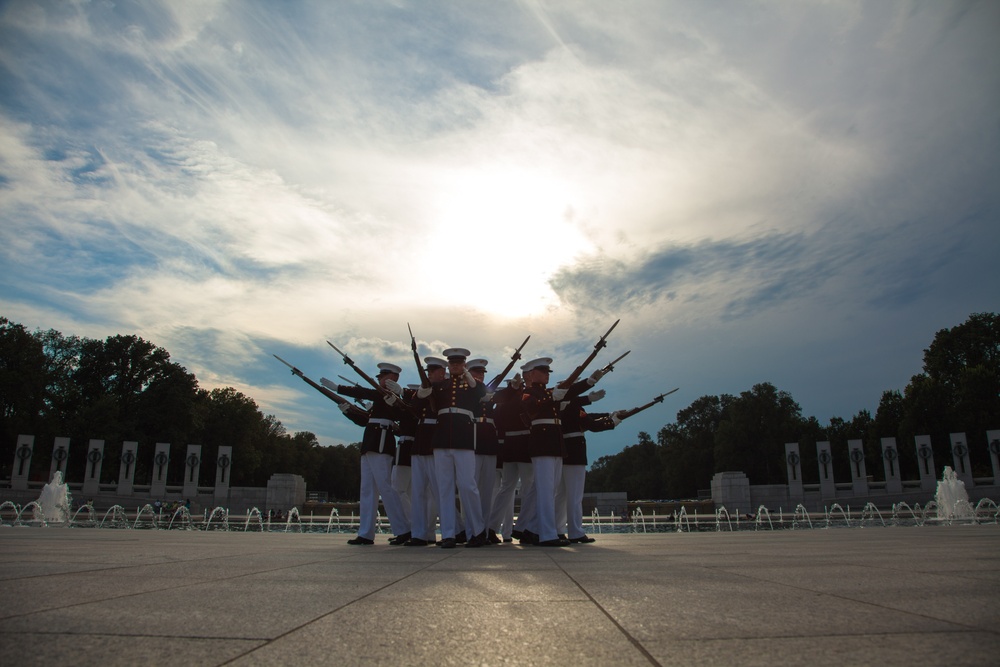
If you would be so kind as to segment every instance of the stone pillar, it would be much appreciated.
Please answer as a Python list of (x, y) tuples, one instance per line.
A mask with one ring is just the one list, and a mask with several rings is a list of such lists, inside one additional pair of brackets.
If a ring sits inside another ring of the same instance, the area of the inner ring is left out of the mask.
[(848, 440), (849, 457), (851, 462), (852, 491), (854, 496), (867, 496), (869, 493), (865, 457), (862, 440)]
[(788, 483), (788, 490), (789, 500), (802, 501), (804, 494), (801, 470), (801, 458), (799, 454), (799, 443), (785, 443), (786, 461), (786, 468)]
[(70, 438), (66, 437), (55, 437), (54, 442), (49, 477), (49, 481), (51, 482), (56, 472), (60, 472), (64, 483), (66, 482), (66, 471)]
[(34, 436), (22, 434), (18, 436), (17, 442), (15, 448), (15, 453), (11, 477), (11, 490), (27, 490), (30, 473), (31, 462), (33, 454)]
[(830, 442), (826, 441), (816, 442), (818, 467), (820, 484), (820, 492), (822, 500), (834, 500), (836, 496), (835, 480), (832, 463), (833, 460)]
[(1000, 486), (1000, 430), (987, 430), (987, 436), (988, 450), (990, 454), (993, 473), (993, 486)]
[(232, 446), (220, 446), (218, 449), (217, 468), (215, 481), (214, 494), (215, 502), (217, 506), (222, 506), (228, 503), (232, 460)]
[(964, 433), (950, 433), (949, 436), (951, 444), (951, 448), (954, 470), (958, 479), (962, 480), (965, 484), (967, 489), (973, 488), (974, 484), (971, 469), (971, 463), (969, 457), (969, 450), (966, 438)]
[(275, 473), (268, 479), (266, 496), (268, 509), (280, 510), (286, 512), (295, 507), (301, 509), (306, 499), (306, 484), (304, 478), (296, 474), (280, 473)]
[(928, 435), (915, 436), (915, 442), (920, 480), (920, 487), (922, 491), (929, 492), (935, 492), (937, 483), (933, 451), (931, 443), (931, 437)]
[(902, 493), (902, 488), (901, 476), (899, 470), (898, 451), (895, 438), (881, 438), (883, 463), (885, 472), (886, 488), (886, 493)]
[(91, 439), (88, 445), (87, 460), (83, 485), (82, 492), (84, 496), (92, 497), (100, 492), (100, 478), (104, 456), (104, 440)]
[(185, 459), (185, 470), (182, 494), (185, 499), (192, 499), (196, 497), (198, 493), (197, 489), (198, 485), (201, 463), (201, 456), (202, 446), (189, 444), (187, 447), (187, 451)]
[(168, 466), (170, 458), (170, 443), (156, 443), (153, 459), (152, 474), (150, 488), (150, 498), (155, 500), (164, 498), (166, 493), (168, 470)]
[(134, 491), (135, 464), (137, 460), (137, 456), (138, 442), (132, 441), (127, 441), (123, 443), (118, 483), (117, 492), (120, 495), (132, 495)]
[(740, 512), (753, 513), (756, 509), (751, 507), (750, 486), (749, 481), (744, 472), (719, 472), (714, 475), (711, 481), (711, 493), (713, 502), (717, 509), (725, 507), (732, 517)]

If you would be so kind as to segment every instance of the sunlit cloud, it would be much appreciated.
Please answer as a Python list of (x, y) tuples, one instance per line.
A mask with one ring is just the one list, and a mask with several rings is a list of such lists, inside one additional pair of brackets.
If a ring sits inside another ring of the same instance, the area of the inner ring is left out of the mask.
[[(999, 244), (997, 173), (1000, 52), (993, 46), (1000, 13), (995, 3), (813, 2), (782, 4), (639, 2), (613, 9), (598, 3), (237, 3), (219, 2), (10, 3), (0, 10), (0, 175), (2, 315), (91, 337), (135, 332), (166, 348), (207, 386), (236, 386), (287, 423), (337, 441), (351, 438), (355, 428), (329, 411), (328, 401), (293, 377), (279, 385), (273, 352), (289, 354), (315, 377), (347, 369), (325, 343), (331, 339), (370, 373), (379, 360), (395, 361), (415, 376), (406, 323), (413, 324), (422, 357), (461, 344), (499, 367), (529, 333), (525, 358), (552, 354), (567, 373), (615, 318), (623, 318), (614, 343), (636, 352), (608, 381), (625, 405), (660, 391), (666, 375), (698, 394), (746, 390), (728, 383), (786, 378), (795, 397), (824, 414), (860, 409), (917, 370), (920, 352), (937, 328), (957, 324), (973, 311), (995, 309), (1000, 280), (989, 250)], [(893, 336), (900, 353), (863, 353), (870, 331)], [(817, 386), (813, 378), (835, 371), (844, 378)], [(653, 431), (672, 414), (642, 422)]]

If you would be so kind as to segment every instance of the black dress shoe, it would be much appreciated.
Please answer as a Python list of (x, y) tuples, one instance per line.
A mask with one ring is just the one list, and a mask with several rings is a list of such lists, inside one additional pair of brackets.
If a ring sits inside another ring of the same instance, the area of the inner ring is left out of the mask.
[(510, 538), (504, 538), (503, 541), (505, 543), (512, 543), (514, 539)]
[(511, 534), (511, 538), (519, 540), (522, 539), (523, 534), (522, 531), (516, 530), (512, 530)]
[(529, 530), (524, 530), (520, 539), (519, 543), (523, 545), (531, 545), (538, 544), (539, 540), (538, 536)]
[(556, 539), (552, 540), (541, 541), (537, 542), (537, 546), (550, 547), (562, 547), (567, 546), (571, 543), (567, 540)]
[(419, 546), (421, 547), (429, 545), (429, 541), (418, 538), (411, 538), (405, 542), (404, 546), (416, 547)]
[(348, 545), (374, 545), (374, 540), (366, 538), (359, 536), (356, 537), (347, 541)]
[(502, 539), (498, 536), (494, 530), (490, 529), (488, 532), (488, 540), (489, 544), (498, 544), (502, 543)]
[(463, 544), (467, 542), (466, 532), (464, 530), (456, 534), (455, 539), (456, 544)]
[(568, 542), (572, 543), (587, 544), (596, 542), (595, 538), (590, 537), (586, 535), (581, 536), (583, 537), (575, 538), (570, 538)]
[(470, 539), (465, 545), (466, 548), (475, 548), (485, 546), (489, 543), (488, 542), (485, 531), (477, 535)]
[(444, 549), (452, 549), (456, 548), (456, 542), (455, 538), (445, 538), (440, 542), (440, 547)]
[(411, 533), (408, 532), (389, 539), (389, 545), (402, 545), (406, 543), (411, 537)]
[(568, 539), (566, 535), (564, 534), (558, 534), (557, 537), (557, 539), (564, 540)]

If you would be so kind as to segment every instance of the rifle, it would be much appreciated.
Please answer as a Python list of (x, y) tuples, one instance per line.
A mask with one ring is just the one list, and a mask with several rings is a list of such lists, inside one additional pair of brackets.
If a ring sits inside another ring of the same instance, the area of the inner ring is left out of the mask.
[(654, 404), (663, 402), (664, 398), (674, 393), (680, 389), (675, 387), (675, 389), (657, 396), (650, 402), (638, 407), (627, 410), (617, 411), (611, 414), (616, 414), (621, 421), (636, 414), (654, 405)]
[(511, 357), (507, 366), (494, 378), (487, 384), (488, 391), (496, 391), (496, 389), (513, 367), (516, 362), (522, 357), (520, 353), (530, 338), (530, 334), (515, 351)]
[(585, 369), (593, 360), (601, 349), (606, 346), (606, 339), (621, 320), (619, 318), (599, 340), (595, 345), (593, 350), (588, 356), (573, 372), (568, 378), (559, 383), (558, 388), (569, 389), (579, 378)]
[(430, 383), (424, 367), (418, 354), (416, 341), (409, 323), (407, 323), (408, 328), (411, 338), (411, 347), (421, 383), (421, 387), (429, 387)]
[(605, 366), (601, 369), (605, 374), (613, 371), (615, 365), (622, 359), (629, 354), (630, 354), (630, 350), (629, 350)]
[(403, 401), (403, 399), (379, 384), (379, 383), (357, 366), (352, 359), (345, 354), (329, 341), (327, 341), (328, 345), (341, 355), (345, 364), (349, 365), (356, 373), (370, 384), (374, 388), (384, 396), (394, 396), (398, 401), (400, 406), (408, 410), (411, 409), (409, 405)]
[[(324, 377), (322, 377), (320, 383), (324, 386), (334, 391), (337, 391), (337, 384)], [(371, 406), (368, 401), (358, 398), (352, 398), (353, 401), (364, 409), (369, 410)], [(358, 387), (362, 386), (356, 382), (338, 374), (339, 378), (352, 385)]]
[(315, 382), (309, 378), (300, 370), (277, 355), (272, 355), (278, 360), (290, 368), (292, 373), (302, 378), (305, 382), (330, 399), (339, 405), (348, 405), (360, 412), (365, 412), (352, 404), (346, 399), (330, 389)]

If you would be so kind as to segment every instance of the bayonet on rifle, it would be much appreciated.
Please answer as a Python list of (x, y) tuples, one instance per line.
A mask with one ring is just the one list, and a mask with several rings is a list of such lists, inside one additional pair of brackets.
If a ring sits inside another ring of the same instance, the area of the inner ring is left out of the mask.
[(619, 318), (600, 339), (594, 346), (593, 350), (588, 356), (573, 372), (568, 378), (559, 383), (558, 387), (567, 389), (575, 383), (586, 368), (593, 360), (602, 348), (606, 346), (606, 339), (618, 324), (620, 320)]
[(324, 378), (321, 380), (322, 386), (309, 378), (299, 369), (277, 355), (272, 355), (278, 360), (290, 368), (293, 374), (298, 376), (311, 386), (328, 398), (339, 405), (348, 405), (360, 411), (360, 409), (355, 407), (345, 398), (335, 393), (336, 385), (330, 387), (327, 385), (328, 381)]
[(488, 391), (495, 391), (496, 389), (513, 367), (516, 362), (521, 358), (521, 352), (530, 338), (530, 334), (524, 340), (520, 346), (513, 353), (507, 366), (494, 378), (487, 384)]
[(411, 339), (411, 347), (422, 387), (429, 387), (430, 383), (424, 367), (418, 353), (416, 340), (408, 322), (407, 324)]
[(615, 412), (619, 419), (623, 420), (651, 407), (657, 403), (662, 403), (665, 397), (677, 392), (680, 388), (676, 388), (672, 390), (659, 395), (654, 398), (650, 402), (638, 407), (627, 410)]

